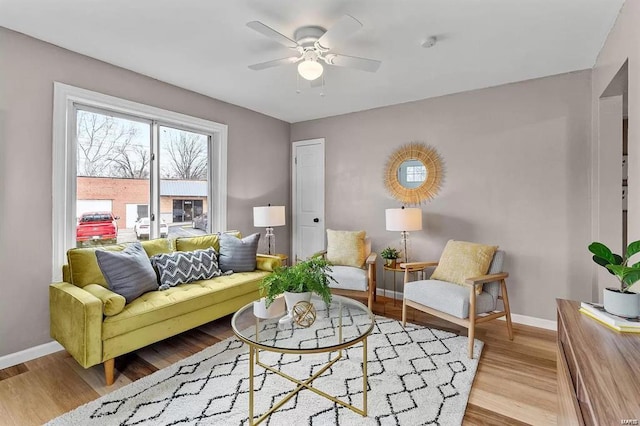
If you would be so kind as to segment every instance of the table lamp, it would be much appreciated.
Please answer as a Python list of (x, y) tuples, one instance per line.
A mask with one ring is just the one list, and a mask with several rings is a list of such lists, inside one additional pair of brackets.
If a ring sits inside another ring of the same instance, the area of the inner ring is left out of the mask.
[(254, 227), (266, 227), (265, 242), (266, 243), (268, 255), (275, 254), (275, 236), (273, 232), (273, 227), (278, 226), (285, 226), (285, 206), (271, 206), (270, 204), (267, 206), (253, 207)]
[(409, 263), (409, 255), (407, 249), (407, 242), (409, 235), (409, 231), (416, 231), (422, 229), (422, 210), (419, 208), (403, 208), (385, 209), (386, 223), (386, 230), (391, 231), (401, 231), (401, 239), (404, 249), (405, 262)]

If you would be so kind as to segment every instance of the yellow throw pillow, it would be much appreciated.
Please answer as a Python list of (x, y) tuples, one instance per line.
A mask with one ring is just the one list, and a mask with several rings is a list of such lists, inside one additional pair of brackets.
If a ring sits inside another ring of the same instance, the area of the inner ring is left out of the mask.
[(365, 231), (338, 231), (327, 229), (327, 252), (326, 257), (327, 261), (335, 265), (362, 267), (365, 259)]
[[(219, 253), (220, 252), (219, 233), (208, 234), (192, 237), (180, 237), (175, 240), (175, 251), (186, 251), (205, 250), (212, 247)], [(241, 238), (241, 232), (235, 230), (224, 231), (225, 234), (232, 235), (238, 238)]]
[(166, 238), (158, 238), (154, 239), (141, 241), (141, 244), (146, 253), (149, 258), (155, 255), (160, 254), (172, 253), (175, 249), (174, 248), (175, 240), (170, 239)]
[(70, 282), (79, 287), (83, 287), (90, 284), (98, 284), (108, 289), (108, 285), (98, 265), (97, 259), (95, 254), (96, 250), (123, 251), (127, 244), (118, 244), (116, 245), (109, 245), (97, 247), (75, 248), (67, 250), (67, 257), (69, 269)]
[(176, 239), (175, 243), (177, 251), (191, 251), (207, 249), (213, 247), (218, 253), (220, 249), (219, 242), (219, 234), (208, 234), (206, 235), (191, 237), (180, 237)]
[[(83, 287), (90, 284), (98, 284), (108, 289), (109, 287), (98, 265), (97, 259), (95, 254), (96, 250), (121, 251), (128, 246), (127, 242), (122, 244), (118, 244), (94, 247), (74, 248), (68, 250), (67, 254), (68, 266), (68, 271), (63, 266), (63, 277), (67, 276), (65, 280), (79, 287)], [(174, 251), (174, 241), (166, 238), (160, 238), (140, 242), (148, 257), (156, 254), (165, 253), (170, 253)]]
[[(449, 240), (442, 254), (437, 267), (431, 276), (431, 279), (444, 281), (462, 285), (466, 285), (465, 280), (486, 274), (489, 268), (494, 255), (498, 247), (460, 241)], [(476, 294), (482, 293), (482, 285), (476, 288)]]

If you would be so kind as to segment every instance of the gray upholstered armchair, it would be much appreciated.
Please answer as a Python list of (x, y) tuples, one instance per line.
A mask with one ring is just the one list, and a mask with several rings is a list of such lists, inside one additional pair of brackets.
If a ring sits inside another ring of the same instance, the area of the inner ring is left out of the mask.
[[(409, 282), (410, 275), (407, 267), (429, 267), (438, 266), (439, 262), (416, 262), (400, 264), (405, 270), (405, 282), (402, 315), (403, 326), (406, 324), (408, 306), (467, 328), (469, 337), (468, 352), (469, 358), (473, 358), (473, 346), (476, 324), (505, 316), (509, 339), (513, 339), (512, 326), (506, 284), (507, 273), (502, 270), (506, 252), (498, 250), (490, 258), (488, 270), (475, 276), (464, 277), (463, 285), (454, 283), (441, 279), (434, 279), (435, 271), (431, 279)], [(464, 262), (464, 258), (468, 253), (455, 253), (453, 258)], [(503, 310), (498, 310), (498, 300), (502, 300)]]
[(331, 293), (358, 298), (366, 298), (370, 310), (375, 299), (376, 285), (376, 262), (377, 254), (371, 251), (371, 241), (366, 235), (364, 231), (353, 232), (349, 231), (337, 231), (327, 230), (327, 249), (316, 254), (313, 256), (323, 256), (331, 263), (332, 275), (336, 282), (331, 284)]

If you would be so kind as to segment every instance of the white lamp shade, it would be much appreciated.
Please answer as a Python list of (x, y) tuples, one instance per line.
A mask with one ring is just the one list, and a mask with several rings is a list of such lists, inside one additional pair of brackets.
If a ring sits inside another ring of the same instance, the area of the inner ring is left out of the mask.
[(418, 208), (397, 208), (393, 209), (385, 209), (386, 223), (386, 230), (391, 231), (416, 231), (422, 229), (422, 210)]
[(285, 226), (285, 206), (261, 206), (253, 208), (254, 225), (256, 227), (266, 227)]
[(323, 66), (319, 62), (312, 60), (305, 60), (298, 65), (298, 72), (304, 79), (309, 80), (315, 80), (323, 74)]

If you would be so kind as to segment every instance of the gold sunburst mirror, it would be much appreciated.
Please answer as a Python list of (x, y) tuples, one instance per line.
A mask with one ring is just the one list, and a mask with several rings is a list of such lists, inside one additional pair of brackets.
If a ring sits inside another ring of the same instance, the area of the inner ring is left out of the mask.
[(418, 205), (435, 197), (441, 188), (444, 175), (444, 171), (441, 157), (435, 149), (424, 144), (416, 142), (412, 142), (402, 146), (392, 153), (386, 163), (384, 180), (386, 188), (392, 197), (406, 205)]

